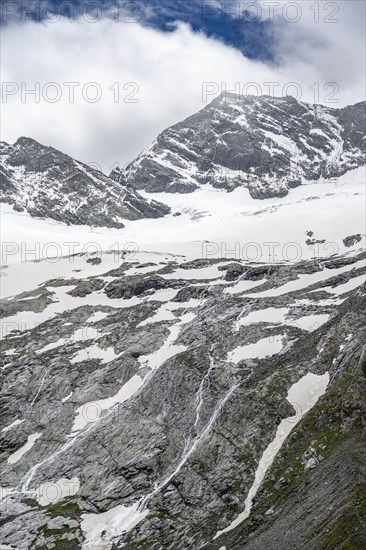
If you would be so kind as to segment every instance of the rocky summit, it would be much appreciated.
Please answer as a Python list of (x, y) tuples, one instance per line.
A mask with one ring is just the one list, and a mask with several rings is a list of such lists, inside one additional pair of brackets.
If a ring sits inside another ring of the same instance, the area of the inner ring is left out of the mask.
[[(0, 457), (0, 550), (358, 550), (366, 547), (366, 317), (366, 263), (364, 217), (364, 104), (338, 109), (307, 105), (292, 98), (239, 98), (230, 96), (219, 98), (197, 114), (162, 133), (151, 147), (123, 171), (116, 170), (110, 177), (28, 137), (1, 148), (4, 247), (0, 269), (3, 299), (0, 307), (2, 350), (1, 374)], [(74, 241), (73, 254), (64, 252), (70, 240)], [(61, 252), (54, 257), (55, 243)]]
[(133, 187), (151, 192), (188, 193), (206, 184), (229, 191), (239, 186), (247, 187), (252, 197), (259, 199), (286, 196), (290, 189), (310, 181), (337, 178), (350, 170), (365, 164), (366, 140), (364, 129), (366, 124), (365, 102), (341, 109), (303, 103), (290, 96), (280, 98), (247, 96), (224, 93), (202, 110), (161, 133), (155, 142), (123, 171), (113, 171), (111, 177), (124, 177)]

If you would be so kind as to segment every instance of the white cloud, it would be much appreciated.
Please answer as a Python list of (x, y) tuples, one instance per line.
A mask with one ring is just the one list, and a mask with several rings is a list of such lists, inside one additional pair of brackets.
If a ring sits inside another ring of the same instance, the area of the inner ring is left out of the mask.
[[(275, 50), (281, 64), (285, 64), (292, 67), (296, 72), (302, 65), (305, 70), (311, 66), (325, 82), (335, 82), (339, 85), (341, 94), (340, 98), (344, 103), (364, 99), (365, 35), (365, 2), (357, 0), (318, 1), (308, 0), (302, 0), (298, 2), (290, 2), (286, 0), (277, 0), (272, 3), (276, 6), (275, 17)], [(272, 4), (265, 0), (258, 0), (263, 4)], [(295, 20), (300, 18), (295, 24), (288, 21)], [(268, 8), (262, 14), (269, 14)]]
[[(62, 98), (58, 103), (49, 103), (43, 99), (37, 104), (31, 96), (22, 104), (19, 92), (2, 103), (2, 139), (13, 142), (22, 134), (58, 148), (83, 161), (100, 163), (106, 171), (116, 162), (124, 163), (132, 159), (166, 127), (188, 116), (202, 107), (202, 82), (227, 83), (227, 89), (233, 89), (236, 83), (257, 82), (265, 93), (264, 82), (280, 82), (279, 95), (287, 82), (297, 82), (302, 89), (302, 100), (312, 101), (315, 93), (309, 89), (316, 82), (320, 83), (320, 101), (326, 95), (322, 88), (325, 82), (335, 81), (340, 87), (337, 106), (362, 100), (364, 95), (362, 74), (363, 60), (363, 29), (358, 15), (347, 7), (340, 23), (333, 25), (321, 23), (315, 25), (308, 13), (297, 23), (286, 25), (279, 15), (273, 28), (278, 64), (268, 64), (247, 59), (238, 51), (201, 34), (193, 33), (187, 25), (179, 25), (174, 32), (164, 33), (136, 24), (126, 24), (105, 20), (92, 24), (82, 19), (72, 23), (66, 20), (51, 24), (37, 24), (33, 23), (10, 25), (3, 32), (2, 70), (4, 82), (26, 83), (29, 88), (38, 81), (42, 89), (47, 82), (56, 82), (61, 86)], [(108, 88), (116, 82), (120, 82), (123, 98), (134, 89), (123, 90), (123, 84), (134, 81), (139, 86), (138, 103), (114, 103), (113, 92)], [(102, 99), (96, 103), (89, 103), (82, 98), (81, 89), (87, 82), (97, 82), (102, 89)], [(63, 82), (80, 82), (81, 86), (75, 89), (75, 102), (70, 104), (68, 90)]]

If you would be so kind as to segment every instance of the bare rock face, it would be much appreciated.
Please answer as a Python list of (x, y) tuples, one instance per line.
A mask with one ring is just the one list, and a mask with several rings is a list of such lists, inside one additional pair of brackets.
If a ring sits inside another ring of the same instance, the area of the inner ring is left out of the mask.
[(114, 171), (113, 178), (125, 177), (127, 182), (135, 188), (152, 192), (189, 193), (207, 183), (229, 191), (239, 186), (247, 187), (252, 197), (259, 199), (285, 196), (291, 188), (296, 187), (307, 181), (340, 177), (349, 170), (365, 164), (366, 139), (364, 134), (365, 120), (365, 102), (341, 109), (303, 103), (289, 96), (283, 98), (259, 97), (250, 96), (242, 97), (226, 93), (197, 113), (161, 133), (151, 147), (145, 151), (122, 172)]
[[(255, 265), (233, 260), (202, 260), (186, 262), (179, 257), (156, 264), (144, 255), (146, 273), (137, 271), (138, 263), (123, 256), (115, 270), (89, 278), (47, 281), (33, 290), (5, 301), (1, 314), (20, 327), (4, 337), (0, 436), (1, 448), (2, 544), (18, 550), (54, 548), (93, 549), (151, 548), (155, 550), (218, 550), (312, 548), (343, 548), (344, 532), (351, 548), (366, 546), (362, 521), (365, 463), (365, 290), (361, 280), (365, 273), (365, 254), (288, 264)], [(274, 440), (281, 421), (292, 428), (255, 493), (250, 514), (230, 530), (224, 531), (243, 511), (263, 453)], [(299, 403), (287, 400), (289, 389), (310, 374), (312, 380), (328, 379), (319, 398), (305, 415)]]
[(101, 227), (124, 228), (123, 220), (134, 220), (146, 217), (155, 218), (163, 216), (169, 212), (169, 208), (161, 203), (146, 200), (122, 181), (117, 182), (91, 167), (75, 160), (51, 147), (44, 146), (33, 139), (22, 137), (13, 145), (0, 143), (0, 164), (1, 168), (0, 189), (0, 201), (11, 204), (16, 211), (26, 211), (34, 217), (49, 218), (71, 225), (87, 225)]
[(362, 235), (360, 234), (356, 234), (347, 237), (344, 239), (343, 240), (344, 245), (348, 248), (350, 248), (355, 244), (361, 242), (362, 238)]

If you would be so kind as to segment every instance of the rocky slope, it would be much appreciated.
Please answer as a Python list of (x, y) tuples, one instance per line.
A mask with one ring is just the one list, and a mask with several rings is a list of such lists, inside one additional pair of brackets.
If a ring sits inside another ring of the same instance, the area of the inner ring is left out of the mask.
[[(182, 258), (163, 255), (116, 255), (113, 269), (94, 277), (51, 280), (2, 304), (4, 351), (1, 416), (2, 482), (2, 543), (15, 550), (52, 548), (96, 550), (145, 548), (174, 550), (269, 548), (277, 550), (292, 548), (330, 549), (361, 548), (366, 544), (364, 517), (366, 342), (365, 327), (365, 253), (290, 264), (257, 264), (227, 259), (186, 261)], [(106, 262), (106, 256), (86, 260)]]
[(123, 228), (123, 221), (144, 218), (154, 218), (163, 216), (169, 212), (169, 208), (160, 203), (144, 199), (134, 190), (126, 186), (121, 178), (118, 183), (97, 170), (81, 163), (53, 148), (44, 146), (32, 139), (21, 137), (12, 145), (0, 142), (0, 201), (12, 205), (17, 211), (26, 211), (34, 217), (49, 218), (71, 225), (87, 225), (100, 227)]
[(365, 102), (339, 109), (302, 103), (290, 96), (279, 98), (247, 96), (243, 97), (226, 93), (194, 115), (164, 131), (156, 141), (123, 171), (115, 170), (110, 177), (118, 178), (122, 176), (135, 188), (153, 192), (188, 193), (207, 183), (219, 188), (231, 190), (239, 186), (246, 186), (254, 198), (262, 199), (286, 195), (290, 189), (308, 181), (337, 178), (349, 170), (365, 164), (366, 139), (365, 134)]

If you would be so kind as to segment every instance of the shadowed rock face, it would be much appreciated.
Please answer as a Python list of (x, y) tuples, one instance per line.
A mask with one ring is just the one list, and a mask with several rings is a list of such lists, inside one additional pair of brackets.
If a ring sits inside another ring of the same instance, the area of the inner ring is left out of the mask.
[[(14, 491), (2, 501), (2, 542), (21, 550), (30, 548), (115, 549), (151, 548), (157, 550), (270, 548), (281, 550), (295, 547), (341, 549), (345, 528), (352, 548), (362, 548), (366, 540), (362, 526), (365, 412), (365, 290), (360, 279), (365, 272), (364, 255), (304, 261), (294, 265), (256, 265), (230, 259), (183, 262), (178, 256), (157, 264), (145, 257), (147, 273), (130, 274), (139, 265), (124, 254), (113, 271), (83, 279), (54, 279), (3, 303), (3, 321), (15, 315), (20, 323), (24, 311), (33, 311), (32, 324), (4, 337), (0, 428), (2, 486)], [(225, 529), (242, 510), (262, 454), (274, 438), (279, 423), (297, 412), (286, 398), (289, 388), (309, 373), (320, 377), (329, 372), (330, 380), (326, 392), (290, 433), (257, 493), (250, 516), (235, 529), (214, 540), (217, 531)], [(145, 497), (146, 515), (127, 533), (119, 523), (111, 539), (107, 518), (101, 520), (98, 536), (86, 547), (83, 514), (96, 514), (93, 524), (106, 512), (124, 506), (130, 509)], [(79, 481), (77, 487), (52, 504), (36, 500), (35, 488), (62, 479)], [(274, 349), (262, 357), (259, 350), (240, 360), (230, 359), (233, 349), (250, 347), (261, 341), (265, 346), (282, 339), (282, 349)], [(14, 454), (35, 434), (41, 434), (30, 449), (14, 463)], [(37, 315), (51, 312), (37, 325)], [(80, 407), (89, 403), (91, 407), (80, 415)]]
[(242, 97), (227, 93), (197, 113), (161, 133), (151, 147), (145, 151), (122, 172), (115, 171), (110, 175), (116, 179), (122, 175), (131, 186), (153, 192), (188, 193), (207, 183), (219, 188), (231, 190), (239, 186), (247, 187), (252, 197), (260, 199), (285, 196), (291, 188), (307, 181), (339, 177), (349, 170), (365, 164), (366, 139), (364, 134), (365, 120), (365, 102), (341, 109), (334, 109), (320, 105), (304, 104), (289, 96), (284, 98), (256, 97), (252, 96)]
[(123, 220), (134, 220), (142, 218), (157, 218), (169, 213), (169, 208), (161, 203), (145, 200), (133, 189), (127, 188), (123, 180), (117, 182), (95, 169), (75, 160), (51, 147), (44, 146), (32, 139), (21, 137), (13, 146), (1, 142), (0, 155), (0, 164), (1, 174), (0, 181), (1, 201), (10, 204), (18, 211), (26, 211), (35, 217), (51, 218), (64, 223), (78, 225), (83, 224), (93, 226), (116, 228), (124, 228)]

